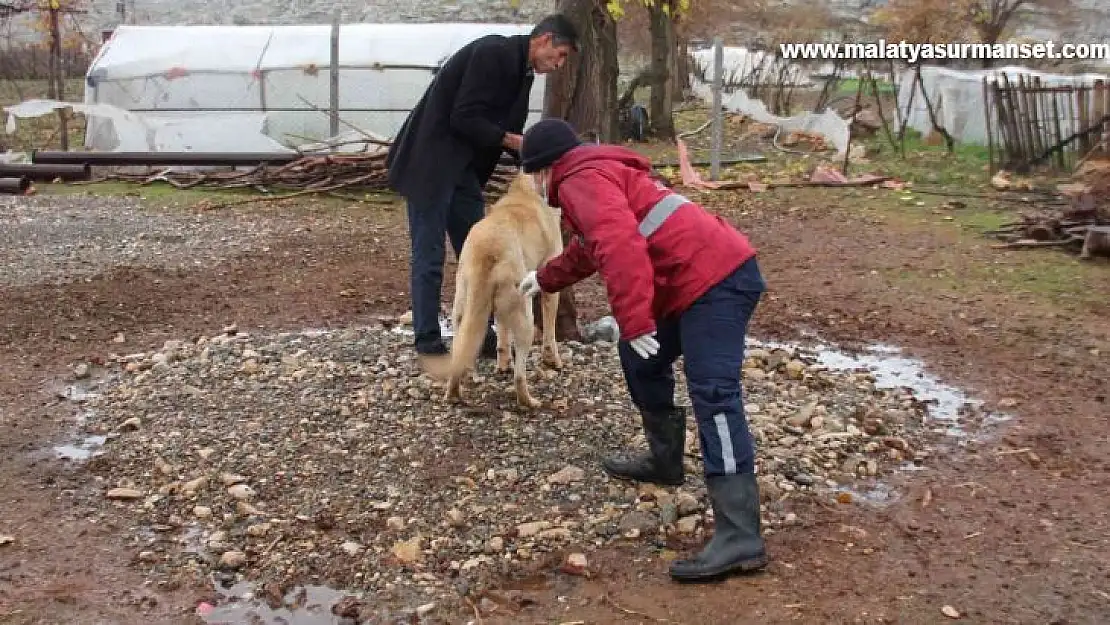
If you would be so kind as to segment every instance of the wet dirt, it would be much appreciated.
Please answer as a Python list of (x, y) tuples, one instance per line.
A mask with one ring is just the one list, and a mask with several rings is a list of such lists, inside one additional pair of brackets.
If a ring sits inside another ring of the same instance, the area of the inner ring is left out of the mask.
[[(941, 623), (946, 604), (973, 623), (1106, 623), (1110, 611), (1110, 522), (1105, 501), (1109, 480), (1107, 408), (1109, 350), (1089, 347), (1110, 342), (1110, 310), (991, 290), (968, 295), (925, 283), (911, 290), (874, 276), (908, 261), (925, 270), (995, 262), (1000, 252), (942, 229), (901, 223), (863, 224), (848, 211), (829, 207), (829, 193), (780, 194), (754, 206), (741, 197), (731, 217), (753, 237), (770, 289), (753, 322), (753, 337), (795, 343), (816, 335), (847, 349), (878, 343), (900, 347), (902, 356), (927, 362), (926, 373), (1012, 420), (977, 424), (961, 437), (938, 415), (937, 450), (924, 468), (903, 472), (845, 505), (819, 501), (793, 503), (802, 523), (779, 532), (767, 544), (773, 561), (764, 573), (708, 586), (676, 586), (666, 576), (668, 560), (700, 546), (688, 541), (663, 550), (628, 545), (592, 555), (587, 578), (540, 567), (526, 580), (506, 580), (500, 593), (481, 605), (483, 623), (738, 623)], [(95, 488), (76, 462), (55, 459), (54, 447), (96, 448), (70, 439), (79, 404), (58, 395), (57, 383), (72, 384), (72, 363), (156, 347), (173, 336), (198, 335), (227, 324), (278, 330), (365, 324), (378, 315), (403, 313), (407, 307), (407, 237), (398, 211), (362, 211), (339, 229), (320, 228), (272, 238), (267, 252), (252, 252), (216, 266), (182, 270), (122, 266), (67, 284), (0, 287), (0, 533), (15, 539), (0, 548), (0, 623), (206, 623), (197, 606), (215, 600), (213, 586), (179, 587), (148, 585), (134, 548), (121, 538), (122, 512), (76, 507), (72, 493)], [(937, 415), (956, 413), (966, 400), (905, 364), (881, 371), (894, 384), (934, 384)], [(593, 277), (575, 290), (583, 320), (607, 314), (600, 283)], [(785, 210), (799, 205), (821, 206), (819, 213)], [(451, 622), (475, 620), (468, 608)], [(443, 293), (452, 292), (449, 266)]]

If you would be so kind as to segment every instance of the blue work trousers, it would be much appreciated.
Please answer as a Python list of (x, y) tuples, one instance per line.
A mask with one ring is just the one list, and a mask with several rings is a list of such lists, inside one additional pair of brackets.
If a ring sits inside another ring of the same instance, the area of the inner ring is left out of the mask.
[(417, 203), (409, 201), (407, 207), (411, 246), (410, 282), (415, 344), (420, 345), (442, 340), (439, 319), (445, 256), (445, 237), (449, 238), (457, 258), (461, 253), (464, 242), (472, 226), (484, 217), (485, 205), (481, 187), (474, 171), (467, 167), (455, 185), (433, 201)]
[(683, 355), (688, 389), (698, 429), (706, 477), (754, 472), (754, 445), (745, 416), (740, 375), (744, 357), (746, 333), (749, 322), (766, 287), (754, 256), (701, 296), (685, 311), (675, 318), (657, 322), (658, 354), (644, 360), (631, 349), (625, 340), (619, 344), (619, 354), (626, 381), (633, 401), (638, 410), (652, 412), (673, 410), (675, 385), (673, 362)]

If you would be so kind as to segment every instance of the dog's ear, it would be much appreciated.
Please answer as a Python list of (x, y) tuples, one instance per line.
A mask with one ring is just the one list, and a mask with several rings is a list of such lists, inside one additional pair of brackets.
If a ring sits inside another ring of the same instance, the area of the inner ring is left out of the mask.
[(539, 191), (535, 184), (534, 178), (530, 174), (524, 173), (522, 169), (518, 174), (516, 181), (520, 186), (520, 187), (529, 191), (530, 192), (538, 195)]

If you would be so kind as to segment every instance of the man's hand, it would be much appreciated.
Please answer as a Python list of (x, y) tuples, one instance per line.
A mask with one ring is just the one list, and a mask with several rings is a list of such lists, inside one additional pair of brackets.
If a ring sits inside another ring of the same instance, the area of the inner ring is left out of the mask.
[(527, 298), (532, 298), (541, 290), (537, 280), (535, 271), (530, 271), (521, 281), (518, 286), (519, 291)]
[(645, 360), (657, 354), (659, 350), (659, 344), (655, 338), (656, 332), (651, 333), (634, 338), (629, 341), (629, 345), (639, 356)]
[(517, 151), (519, 153), (522, 146), (522, 135), (511, 133), (505, 133), (502, 143), (503, 147)]

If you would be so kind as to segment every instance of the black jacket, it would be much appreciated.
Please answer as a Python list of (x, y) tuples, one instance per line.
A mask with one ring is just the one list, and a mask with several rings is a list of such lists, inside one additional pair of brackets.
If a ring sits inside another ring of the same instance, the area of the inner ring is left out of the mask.
[(390, 148), (386, 161), (390, 186), (412, 202), (425, 202), (442, 195), (455, 184), (466, 167), (472, 165), (482, 187), (487, 183), (503, 151), (502, 142), (505, 132), (521, 133), (528, 114), (528, 102), (534, 76), (528, 64), (529, 35), (488, 35), (471, 42), (452, 55), (440, 69), (416, 106), (409, 115)]

